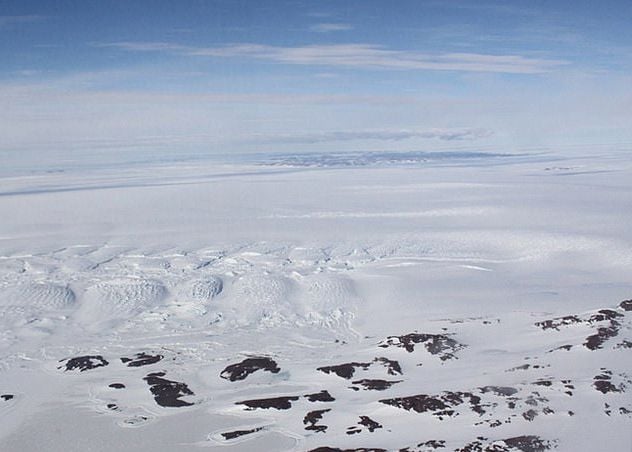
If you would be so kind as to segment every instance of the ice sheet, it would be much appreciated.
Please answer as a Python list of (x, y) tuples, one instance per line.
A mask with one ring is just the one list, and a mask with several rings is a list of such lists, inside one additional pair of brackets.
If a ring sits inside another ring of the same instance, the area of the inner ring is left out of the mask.
[[(171, 450), (175, 449), (308, 450), (319, 447), (442, 450), (629, 450), (632, 413), (630, 354), (632, 307), (622, 301), (632, 298), (632, 196), (630, 159), (550, 155), (391, 159), (363, 154), (326, 162), (301, 156), (240, 161), (142, 162), (126, 167), (80, 165), (60, 172), (2, 173), (0, 200), (0, 450), (37, 450), (45, 440), (48, 450)], [(230, 365), (240, 368), (244, 379), (225, 379)], [(255, 363), (274, 361), (267, 369)]]

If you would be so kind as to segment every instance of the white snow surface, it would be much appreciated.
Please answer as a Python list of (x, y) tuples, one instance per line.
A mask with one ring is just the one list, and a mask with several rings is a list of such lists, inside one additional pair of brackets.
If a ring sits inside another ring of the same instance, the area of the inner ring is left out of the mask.
[[(632, 242), (632, 159), (620, 154), (576, 157), (553, 155), (424, 157), (387, 159), (355, 154), (352, 160), (297, 157), (232, 163), (209, 160), (70, 168), (32, 172), (3, 170), (0, 181), (0, 451), (312, 450), (316, 448), (429, 451), (632, 451), (632, 301)], [(256, 363), (249, 371), (231, 373), (239, 363)], [(329, 397), (308, 397), (325, 390)]]

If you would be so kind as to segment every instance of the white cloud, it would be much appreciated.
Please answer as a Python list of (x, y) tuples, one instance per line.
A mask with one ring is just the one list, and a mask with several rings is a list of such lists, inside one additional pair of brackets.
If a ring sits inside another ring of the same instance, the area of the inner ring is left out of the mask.
[(488, 129), (478, 128), (439, 129), (435, 128), (426, 130), (372, 130), (350, 131), (332, 131), (314, 134), (276, 136), (264, 138), (264, 141), (280, 143), (285, 143), (306, 144), (363, 140), (392, 141), (398, 141), (416, 138), (427, 139), (436, 139), (446, 141), (459, 141), (471, 140), (492, 136), (492, 131)]
[(352, 30), (354, 28), (350, 24), (344, 23), (319, 23), (311, 26), (310, 31), (321, 33), (326, 33), (331, 32)]
[(626, 146), (629, 151), (632, 140), (630, 109), (632, 102), (632, 81), (629, 76), (608, 76), (605, 86), (603, 77), (569, 79), (568, 74), (560, 74), (560, 80), (543, 91), (541, 84), (522, 84), (516, 89), (516, 82), (494, 77), (494, 89), (477, 94), (469, 93), (455, 97), (437, 92), (417, 92), (405, 95), (294, 93), (264, 92), (257, 93), (191, 92), (115, 89), (103, 81), (115, 81), (118, 86), (128, 86), (127, 80), (147, 80), (156, 69), (147, 68), (136, 73), (103, 72), (76, 74), (60, 78), (52, 75), (37, 83), (27, 79), (0, 83), (0, 152), (30, 150), (46, 155), (49, 150), (136, 149), (175, 153), (190, 150), (209, 152), (271, 152), (377, 150), (407, 151), (468, 150), (510, 152), (517, 149), (588, 145)]
[(549, 72), (570, 62), (556, 59), (533, 58), (519, 55), (497, 55), (474, 53), (453, 53), (431, 54), (407, 50), (395, 50), (371, 44), (351, 44), (311, 45), (291, 47), (274, 46), (250, 43), (213, 47), (190, 47), (161, 42), (117, 42), (119, 43), (100, 44), (100, 46), (114, 47), (129, 51), (165, 51), (200, 57), (246, 58), (271, 61), (279, 63), (299, 65), (311, 65), (333, 67), (350, 67), (368, 69), (457, 71), (526, 74), (535, 74)]

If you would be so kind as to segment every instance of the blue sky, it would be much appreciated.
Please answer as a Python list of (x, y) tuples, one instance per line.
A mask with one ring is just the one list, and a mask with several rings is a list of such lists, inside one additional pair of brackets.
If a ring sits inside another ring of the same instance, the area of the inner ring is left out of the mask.
[(582, 149), (598, 146), (632, 148), (632, 1), (371, 1), (243, 1), (237, 0), (179, 1), (21, 1), (0, 1), (0, 114), (1, 152), (65, 150), (152, 150), (165, 153), (220, 153), (269, 151), (420, 150), (467, 149), (518, 152), (528, 149)]

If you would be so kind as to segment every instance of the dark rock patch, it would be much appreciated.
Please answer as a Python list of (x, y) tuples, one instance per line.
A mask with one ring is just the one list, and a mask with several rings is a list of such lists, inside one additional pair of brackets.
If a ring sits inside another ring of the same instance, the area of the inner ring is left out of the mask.
[(519, 370), (527, 370), (532, 366), (529, 364), (524, 364), (519, 366), (518, 366), (508, 369), (507, 372), (513, 372)]
[(374, 430), (379, 429), (383, 428), (383, 426), (369, 417), (367, 416), (360, 416), (360, 420), (357, 424), (364, 426), (371, 432), (376, 431)]
[(445, 417), (450, 417), (456, 415), (456, 412), (452, 409), (466, 402), (468, 402), (472, 411), (476, 412), (480, 415), (486, 412), (480, 403), (481, 401), (480, 397), (468, 392), (455, 392), (445, 391), (440, 394), (431, 396), (431, 395), (422, 394), (406, 397), (402, 397), (378, 400), (379, 402), (388, 405), (403, 409), (409, 411), (414, 411), (418, 413), (430, 412), (441, 420)]
[(331, 402), (335, 401), (335, 397), (334, 399), (327, 390), (321, 390), (321, 391), (317, 393), (309, 394), (304, 395), (304, 397), (308, 399), (309, 402)]
[(599, 327), (597, 333), (588, 337), (583, 345), (590, 350), (594, 350), (601, 349), (604, 343), (608, 340), (612, 338), (617, 336), (619, 331), (619, 325), (616, 321), (611, 321), (611, 325), (607, 327)]
[(352, 435), (360, 432), (364, 429), (361, 427), (365, 427), (370, 432), (374, 432), (375, 430), (383, 428), (383, 426), (369, 417), (367, 416), (360, 416), (360, 420), (357, 426), (354, 426), (347, 428), (346, 435)]
[[(81, 372), (109, 365), (109, 362), (100, 355), (88, 355), (84, 356), (76, 357), (66, 360), (65, 367), (64, 371), (73, 371), (78, 369)], [(57, 368), (60, 369), (64, 368), (64, 365)], [(61, 360), (58, 362), (62, 362), (65, 360)]]
[(562, 350), (566, 351), (570, 351), (571, 350), (573, 346), (569, 344), (565, 344), (565, 345), (560, 346), (550, 350), (547, 352), (550, 353), (556, 351)]
[[(474, 425), (476, 426), (486, 424), (490, 427), (493, 428), (503, 425), (503, 421), (502, 421), (498, 419), (488, 419), (490, 420), (479, 421), (481, 422), (476, 422)], [(511, 418), (510, 420), (509, 418), (505, 420), (505, 423), (511, 423)]]
[(632, 348), (632, 341), (626, 340), (623, 341), (615, 346), (616, 349), (623, 348), (627, 349)]
[(602, 374), (598, 375), (593, 378), (593, 387), (598, 391), (604, 394), (614, 392), (623, 392), (623, 387), (618, 387), (611, 382), (612, 377), (612, 372), (606, 369), (602, 369)]
[(158, 354), (154, 355), (150, 355), (146, 353), (142, 352), (136, 354), (134, 358), (130, 358), (124, 357), (120, 358), (121, 362), (129, 367), (139, 367), (148, 365), (156, 363), (162, 360), (165, 356)]
[(592, 315), (586, 320), (588, 323), (592, 323), (609, 320), (613, 320), (617, 318), (623, 317), (624, 315), (616, 311), (609, 309), (603, 309)]
[(543, 330), (552, 329), (558, 330), (562, 326), (566, 326), (574, 324), (582, 323), (582, 320), (578, 316), (574, 315), (567, 316), (561, 317), (546, 320), (534, 323)]
[(247, 435), (258, 432), (264, 429), (264, 427), (257, 427), (259, 428), (255, 428), (247, 430), (238, 430), (229, 432), (221, 433), (221, 436), (226, 440), (231, 440)]
[(306, 425), (305, 430), (319, 432), (324, 432), (328, 429), (328, 425), (319, 424), (319, 422), (322, 418), (324, 413), (331, 411), (331, 409), (325, 409), (321, 410), (317, 410), (311, 411), (307, 413), (303, 420), (303, 424)]
[(538, 406), (540, 402), (543, 403), (550, 401), (547, 398), (543, 397), (538, 393), (540, 392), (533, 391), (529, 396), (524, 399), (524, 403), (530, 406), (534, 407)]
[(387, 452), (387, 449), (377, 448), (366, 448), (344, 449), (326, 446), (322, 446), (317, 448), (309, 450), (308, 452)]
[[(550, 365), (540, 364), (525, 364), (518, 366), (508, 369), (507, 372), (511, 372), (519, 370), (527, 370), (531, 368), (533, 369), (537, 369), (541, 368), (550, 367)], [(526, 357), (523, 359), (528, 360), (532, 359), (530, 358), (532, 357)]]
[(414, 411), (420, 413), (431, 411), (447, 409), (449, 406), (440, 399), (424, 394), (406, 397), (386, 399), (379, 400), (380, 403), (397, 407), (409, 411)]
[(368, 370), (373, 364), (379, 364), (384, 367), (389, 375), (402, 375), (402, 370), (398, 361), (392, 360), (382, 357), (376, 357), (370, 362), (353, 362), (330, 366), (325, 366), (317, 368), (317, 370), (329, 374), (333, 373), (342, 378), (351, 379), (355, 373), (357, 369)]
[(447, 335), (443, 334), (433, 334), (412, 333), (400, 336), (389, 336), (377, 346), (387, 348), (391, 346), (403, 348), (410, 353), (413, 352), (417, 344), (423, 344), (425, 348), (430, 354), (439, 356), (440, 360), (446, 360), (456, 358), (454, 354), (466, 346), (461, 344)]
[(316, 369), (329, 375), (330, 374), (333, 373), (342, 378), (349, 379), (355, 374), (356, 368), (360, 368), (366, 370), (370, 367), (372, 363), (351, 362), (337, 365), (320, 367)]
[(107, 386), (114, 389), (124, 389), (126, 386), (124, 384), (120, 383), (112, 383)]
[[(415, 450), (427, 450), (431, 449), (435, 450), (441, 448), (445, 448), (445, 440), (430, 440), (417, 444)], [(406, 447), (398, 451), (400, 452), (414, 452), (410, 447)]]
[(555, 446), (555, 442), (544, 440), (537, 436), (531, 435), (524, 435), (496, 441), (489, 442), (487, 438), (480, 437), (476, 440), (455, 451), (456, 452), (541, 452), (549, 450)]
[(2, 394), (1, 396), (0, 394), (0, 399), (7, 401), (12, 400), (15, 396), (12, 394)]
[(561, 380), (561, 382), (564, 386), (565, 390), (566, 388), (565, 394), (572, 396), (573, 394), (572, 390), (576, 389), (575, 388), (575, 387), (572, 383), (571, 385), (571, 380)]
[(483, 393), (492, 393), (496, 395), (503, 396), (507, 397), (515, 394), (519, 391), (513, 387), (491, 386), (485, 386), (478, 389)]
[(632, 311), (632, 300), (624, 300), (626, 301), (622, 301), (619, 305), (620, 308), (627, 312)]
[(610, 379), (612, 375), (612, 371), (604, 367), (600, 368), (600, 369), (602, 373), (601, 375), (594, 377), (597, 379)]
[(597, 380), (593, 382), (593, 387), (594, 385), (595, 389), (603, 393), (604, 394), (611, 392), (620, 392), (620, 391), (615, 385), (608, 381), (602, 380)]
[(537, 411), (533, 409), (530, 409), (528, 410), (522, 414), (523, 418), (529, 421), (532, 421), (538, 414), (538, 412)]
[(470, 443), (469, 443), (462, 448), (456, 449), (455, 452), (484, 452), (484, 444), (482, 441), (478, 440), (479, 441), (474, 441)]
[(389, 359), (382, 357), (377, 357), (373, 361), (381, 364), (386, 367), (388, 375), (398, 375), (396, 374), (402, 375), (402, 370), (400, 365), (398, 361)]
[(113, 403), (110, 403), (106, 405), (108, 409), (114, 411), (118, 411), (118, 405)]
[[(363, 380), (358, 380), (351, 382), (355, 385), (361, 386), (366, 390), (385, 390), (389, 388), (395, 384), (399, 383), (403, 380), (390, 381), (379, 379), (361, 379)], [(356, 387), (351, 387), (351, 389), (358, 390), (361, 388)]]
[(259, 370), (267, 371), (275, 374), (279, 372), (280, 369), (275, 361), (267, 357), (255, 357), (251, 358), (247, 358), (238, 363), (227, 366), (220, 374), (221, 378), (233, 381), (243, 380), (253, 373)]
[(273, 408), (279, 410), (286, 410), (292, 408), (292, 401), (296, 401), (300, 398), (297, 396), (280, 396), (280, 397), (261, 399), (245, 400), (247, 401), (236, 402), (237, 405), (244, 405), (250, 409), (257, 409), (255, 408), (268, 409)]
[(507, 445), (512, 448), (517, 449), (523, 452), (542, 452), (551, 449), (553, 443), (549, 441), (543, 440), (540, 437), (532, 435), (525, 435), (509, 438), (502, 441)]
[[(610, 324), (597, 327), (597, 333), (587, 337), (583, 345), (590, 350), (594, 350), (601, 349), (604, 343), (608, 340), (618, 335), (620, 327), (618, 320), (625, 315), (615, 309), (601, 309), (591, 314), (586, 314), (581, 317), (577, 315), (571, 315), (537, 322), (534, 324), (544, 330), (553, 329), (559, 331), (561, 327), (577, 324), (582, 324), (592, 326), (598, 323), (607, 322)], [(625, 311), (632, 310), (632, 299), (621, 303), (619, 307)], [(567, 345), (550, 351), (562, 349), (570, 350), (571, 346)]]
[(194, 394), (185, 383), (168, 380), (164, 378), (165, 374), (164, 372), (149, 373), (148, 375), (142, 379), (147, 382), (157, 404), (163, 407), (181, 407), (194, 405), (191, 403), (180, 399), (180, 398), (187, 395), (194, 395)]

